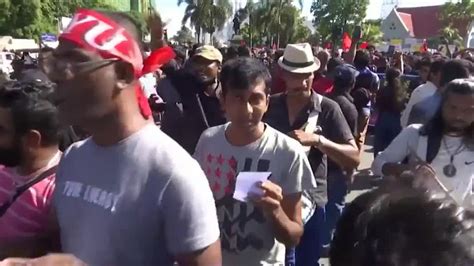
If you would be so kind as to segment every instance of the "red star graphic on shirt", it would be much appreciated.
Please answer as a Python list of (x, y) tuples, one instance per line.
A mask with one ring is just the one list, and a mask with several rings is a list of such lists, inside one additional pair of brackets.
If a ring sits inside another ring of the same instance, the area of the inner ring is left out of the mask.
[(221, 168), (217, 168), (215, 171), (215, 176), (219, 178), (221, 178), (221, 175), (222, 173), (220, 169)]
[(213, 192), (219, 192), (221, 188), (220, 184), (218, 183), (220, 182), (215, 182), (211, 189), (212, 189)]
[(235, 180), (235, 175), (233, 171), (231, 170), (228, 171), (230, 172), (227, 172), (226, 176), (228, 180), (228, 182), (229, 184)]
[(224, 162), (225, 161), (221, 153), (217, 158), (217, 161), (219, 165), (222, 165)]
[(235, 171), (236, 171), (237, 166), (237, 162), (235, 158), (232, 156), (231, 159), (228, 160), (228, 162), (231, 168)]
[(211, 163), (212, 163), (213, 157), (211, 154), (208, 154), (207, 159), (208, 162)]
[(233, 193), (233, 191), (232, 186), (229, 185), (225, 187), (225, 194), (228, 195)]

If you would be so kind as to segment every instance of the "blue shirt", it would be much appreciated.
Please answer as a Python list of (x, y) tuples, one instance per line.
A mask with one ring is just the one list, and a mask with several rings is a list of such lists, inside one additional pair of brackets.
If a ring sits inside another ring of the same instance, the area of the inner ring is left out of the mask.
[(429, 97), (414, 105), (410, 113), (407, 125), (414, 124), (425, 124), (432, 119), (441, 106), (442, 98), (440, 93), (436, 92), (435, 94)]

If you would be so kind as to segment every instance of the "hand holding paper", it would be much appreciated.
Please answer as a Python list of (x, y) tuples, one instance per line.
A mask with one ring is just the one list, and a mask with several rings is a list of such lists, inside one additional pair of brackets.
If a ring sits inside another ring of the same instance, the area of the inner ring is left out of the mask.
[(257, 185), (265, 181), (266, 181), (271, 174), (270, 172), (240, 172), (236, 178), (236, 182), (235, 189), (233, 197), (237, 200), (244, 202), (247, 202), (251, 196), (263, 195), (263, 191)]

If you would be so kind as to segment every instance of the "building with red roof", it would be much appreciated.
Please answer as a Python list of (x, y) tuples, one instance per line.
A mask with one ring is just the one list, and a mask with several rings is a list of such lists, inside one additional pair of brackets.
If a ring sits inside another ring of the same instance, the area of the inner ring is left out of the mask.
[[(395, 7), (387, 17), (383, 20), (381, 29), (384, 34), (384, 40), (412, 38), (421, 39), (427, 39), (439, 36), (439, 32), (444, 26), (440, 19), (440, 16), (442, 5), (436, 6), (427, 6), (419, 7), (401, 8)], [(464, 32), (463, 25), (455, 25), (461, 33)]]

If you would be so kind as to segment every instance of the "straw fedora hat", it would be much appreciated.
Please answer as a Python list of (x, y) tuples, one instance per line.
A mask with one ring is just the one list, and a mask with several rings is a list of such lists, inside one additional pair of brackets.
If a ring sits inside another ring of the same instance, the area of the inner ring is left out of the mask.
[(283, 56), (279, 59), (278, 63), (281, 68), (290, 72), (295, 73), (310, 73), (314, 72), (319, 69), (320, 65), (320, 61), (313, 55), (311, 47), (309, 43), (301, 43), (299, 44), (288, 44), (284, 51)]

